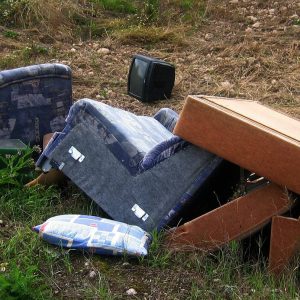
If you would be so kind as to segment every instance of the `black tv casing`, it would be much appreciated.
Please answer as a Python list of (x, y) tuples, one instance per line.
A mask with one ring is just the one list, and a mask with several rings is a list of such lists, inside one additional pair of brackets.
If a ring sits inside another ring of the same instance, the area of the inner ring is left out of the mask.
[[(128, 94), (133, 97), (143, 102), (151, 102), (151, 101), (167, 99), (171, 97), (171, 93), (174, 85), (175, 79), (175, 67), (171, 64), (161, 60), (155, 58), (142, 55), (134, 55), (132, 61), (129, 72), (128, 77)], [(134, 63), (135, 59), (139, 59), (144, 61), (148, 63), (148, 65), (142, 90), (142, 95), (136, 95), (130, 91), (130, 77), (131, 73)]]

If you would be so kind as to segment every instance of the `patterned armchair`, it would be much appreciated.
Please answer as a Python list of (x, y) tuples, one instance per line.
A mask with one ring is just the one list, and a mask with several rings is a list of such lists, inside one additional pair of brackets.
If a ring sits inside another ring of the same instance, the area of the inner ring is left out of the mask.
[(178, 117), (176, 113), (169, 109), (162, 109), (153, 117), (141, 116), (88, 99), (83, 99), (73, 104), (66, 120), (67, 125), (61, 133), (56, 133), (38, 160), (37, 164), (45, 173), (53, 168), (59, 169), (90, 197), (109, 215), (115, 220), (138, 226), (148, 231), (155, 229), (160, 229), (171, 221), (187, 202), (191, 200), (193, 195), (212, 175), (222, 163), (222, 159), (202, 149), (190, 145), (172, 133)]
[(27, 144), (41, 144), (44, 134), (57, 131), (61, 131), (65, 125), (65, 117), (68, 112), (72, 102), (72, 77), (70, 68), (61, 64), (42, 64), (10, 70), (0, 71), (0, 139), (20, 139)]

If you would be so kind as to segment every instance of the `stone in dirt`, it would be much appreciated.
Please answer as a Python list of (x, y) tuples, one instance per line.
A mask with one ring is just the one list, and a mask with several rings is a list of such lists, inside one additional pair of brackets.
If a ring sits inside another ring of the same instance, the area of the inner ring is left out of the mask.
[(111, 51), (107, 48), (101, 48), (97, 50), (97, 53), (105, 55), (105, 54), (109, 54), (110, 52)]
[(127, 290), (126, 293), (128, 295), (133, 296), (131, 295), (136, 295), (137, 293), (135, 289), (131, 288)]

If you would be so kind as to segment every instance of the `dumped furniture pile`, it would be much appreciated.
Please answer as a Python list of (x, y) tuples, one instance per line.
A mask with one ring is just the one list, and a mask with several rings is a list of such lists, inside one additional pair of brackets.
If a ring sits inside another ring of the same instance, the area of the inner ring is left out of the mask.
[[(281, 274), (291, 260), (300, 250), (300, 220), (298, 211), (300, 188), (300, 122), (253, 101), (199, 95), (186, 97), (184, 108), (180, 115), (168, 108), (161, 109), (153, 117), (141, 116), (89, 99), (81, 99), (72, 104), (71, 68), (58, 64), (45, 64), (0, 72), (0, 148), (11, 148), (8, 142), (12, 139), (20, 139), (26, 144), (43, 146), (43, 152), (35, 164), (44, 172), (36, 180), (26, 185), (64, 183), (67, 177), (103, 209), (114, 220), (108, 220), (90, 216), (67, 215), (52, 218), (34, 229), (50, 243), (78, 249), (93, 249), (97, 253), (119, 254), (125, 251), (134, 255), (146, 255), (151, 239), (149, 232), (166, 229), (166, 242), (169, 248), (177, 250), (196, 249), (211, 251), (218, 249), (233, 240), (240, 240), (263, 228), (267, 224), (272, 222), (269, 257), (269, 270), (275, 274)], [(241, 183), (247, 192), (233, 198), (233, 190)], [(249, 183), (240, 182), (242, 172)]]

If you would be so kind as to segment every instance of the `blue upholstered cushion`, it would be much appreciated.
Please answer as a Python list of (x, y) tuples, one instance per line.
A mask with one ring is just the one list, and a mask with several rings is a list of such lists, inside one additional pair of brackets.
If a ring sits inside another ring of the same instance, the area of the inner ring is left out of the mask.
[(179, 116), (176, 112), (169, 108), (163, 108), (159, 110), (153, 117), (157, 120), (167, 129), (171, 132), (173, 132), (173, 130), (178, 120)]

